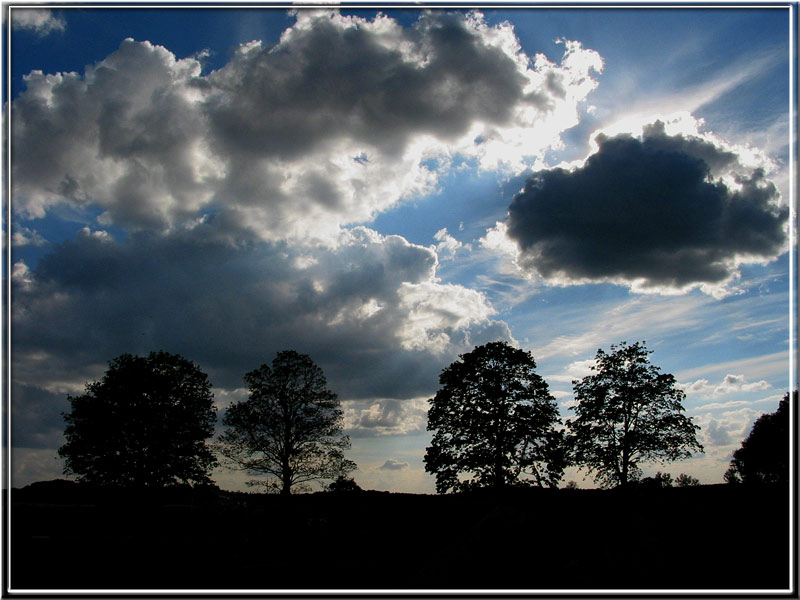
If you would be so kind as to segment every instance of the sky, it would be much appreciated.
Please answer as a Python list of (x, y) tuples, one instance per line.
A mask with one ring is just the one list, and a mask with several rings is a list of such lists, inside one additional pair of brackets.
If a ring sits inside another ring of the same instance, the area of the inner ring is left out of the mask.
[[(688, 473), (704, 483), (721, 483), (731, 457), (760, 414), (774, 411), (792, 381), (795, 259), (790, 80), (793, 64), (790, 4), (750, 7), (485, 7), (479, 8), (237, 8), (11, 7), (4, 105), (10, 151), (4, 275), (10, 285), (11, 486), (64, 476), (60, 458), (67, 398), (101, 376), (114, 356), (162, 350), (180, 354), (198, 365), (212, 381), (220, 419), (227, 406), (248, 396), (242, 376), (287, 349), (310, 355), (342, 402), (357, 484), (366, 489), (433, 494), (435, 477), (424, 472), (428, 399), (435, 395), (441, 370), (477, 345), (500, 339), (531, 352), (565, 420), (574, 415), (572, 381), (588, 375), (597, 350), (644, 340), (655, 365), (676, 377), (706, 452), (679, 463), (644, 466), (644, 472)], [(245, 489), (246, 473), (219, 468), (213, 477), (225, 489)], [(594, 488), (586, 472), (570, 468), (563, 480)]]

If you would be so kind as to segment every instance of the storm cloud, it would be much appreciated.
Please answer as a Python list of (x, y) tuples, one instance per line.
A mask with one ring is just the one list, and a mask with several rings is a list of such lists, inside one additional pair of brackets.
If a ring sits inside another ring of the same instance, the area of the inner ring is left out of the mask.
[[(466, 348), (494, 339), (513, 339), (505, 322), (492, 320), (494, 311), (485, 296), (474, 290), (436, 282), (436, 256), (433, 249), (414, 245), (398, 236), (383, 236), (363, 227), (344, 232), (336, 249), (301, 249), (255, 241), (237, 247), (217, 238), (213, 222), (177, 234), (136, 233), (121, 242), (87, 229), (75, 239), (58, 245), (32, 269), (17, 262), (12, 277), (15, 381), (24, 386), (35, 386), (54, 393), (78, 392), (86, 381), (101, 374), (106, 362), (122, 352), (143, 353), (159, 349), (181, 353), (207, 371), (217, 387), (239, 388), (244, 372), (272, 359), (277, 351), (290, 348), (310, 355), (324, 370), (332, 387), (345, 400), (364, 398), (414, 398), (428, 393), (440, 370)], [(372, 422), (365, 415), (360, 426), (387, 426), (386, 416)]]
[(507, 234), (519, 247), (518, 265), (556, 284), (606, 281), (630, 283), (642, 290), (667, 288), (679, 290), (702, 284), (721, 285), (736, 277), (739, 264), (771, 260), (786, 251), (789, 208), (780, 202), (780, 194), (761, 167), (746, 166), (734, 151), (703, 138), (681, 134), (667, 135), (661, 121), (644, 128), (641, 138), (626, 134), (610, 137), (600, 134), (596, 139), (598, 148), (581, 167), (570, 170), (559, 168), (537, 172), (528, 179), (523, 190), (515, 196), (509, 208)]

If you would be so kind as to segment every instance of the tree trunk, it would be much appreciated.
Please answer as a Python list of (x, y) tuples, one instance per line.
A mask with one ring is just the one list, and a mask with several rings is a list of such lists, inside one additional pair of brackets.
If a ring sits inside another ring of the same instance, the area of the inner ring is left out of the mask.
[(621, 475), (621, 479), (620, 484), (625, 487), (628, 483), (629, 469), (629, 452), (627, 443), (627, 439), (623, 440), (622, 462)]
[(282, 483), (281, 495), (286, 496), (291, 495), (291, 489), (292, 475), (289, 463), (288, 458), (283, 461), (281, 477)]

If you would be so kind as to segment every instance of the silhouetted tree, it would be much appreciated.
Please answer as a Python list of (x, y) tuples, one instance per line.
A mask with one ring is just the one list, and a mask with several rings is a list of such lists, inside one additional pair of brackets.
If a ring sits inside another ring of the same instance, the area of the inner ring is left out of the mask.
[[(789, 393), (780, 401), (776, 412), (761, 415), (755, 422), (750, 434), (742, 443), (740, 448), (735, 451), (729, 468), (725, 474), (725, 480), (730, 483), (760, 484), (765, 483), (788, 483), (790, 448), (789, 423)], [(796, 391), (793, 398), (797, 397)]]
[(240, 467), (252, 473), (267, 475), (277, 479), (266, 482), (278, 486), (282, 494), (290, 494), (293, 487), (302, 486), (304, 482), (334, 479), (356, 468), (355, 463), (344, 458), (344, 450), (350, 447), (349, 437), (341, 435), (343, 415), (337, 395), (326, 387), (327, 383), (322, 371), (308, 356), (292, 351), (279, 352), (271, 366), (264, 364), (244, 376), (250, 392), (248, 400), (232, 404), (228, 409), (222, 423), (229, 428), (219, 437), (219, 452)]
[(658, 471), (653, 477), (653, 479), (659, 487), (673, 487), (673, 479), (670, 473), (667, 473)]
[[(436, 488), (439, 493), (464, 490), (474, 487), (501, 487), (511, 485), (533, 485), (555, 487), (563, 475), (564, 458), (561, 432), (554, 429), (560, 422), (556, 405), (543, 378), (534, 372), (536, 365), (531, 354), (502, 342), (492, 342), (474, 349), (443, 370), (439, 378), (441, 387), (432, 400), (428, 415), (428, 430), (436, 431), (424, 457), (426, 471), (436, 474)], [(461, 474), (471, 474), (471, 479), (461, 480)], [(519, 479), (526, 473), (533, 479)]]
[(687, 474), (681, 473), (675, 479), (675, 483), (677, 487), (686, 487), (699, 486), (701, 482), (696, 478)]
[(595, 479), (605, 486), (623, 485), (640, 477), (641, 473), (638, 464), (643, 461), (656, 461), (661, 463), (690, 457), (693, 450), (702, 452), (704, 448), (697, 442), (696, 431), (700, 429), (687, 417), (682, 414), (685, 395), (677, 386), (673, 375), (659, 373), (660, 369), (649, 363), (649, 352), (643, 342), (630, 345), (623, 342), (618, 346), (612, 345), (610, 354), (598, 349), (593, 374), (573, 383), (577, 405), (573, 408), (577, 417), (567, 423), (571, 434), (572, 456), (574, 462), (595, 473)]
[(340, 475), (337, 479), (326, 486), (326, 491), (336, 493), (345, 493), (360, 492), (364, 490), (357, 484), (353, 478), (344, 475)]
[(163, 486), (178, 483), (210, 483), (208, 473), (217, 462), (205, 440), (213, 435), (216, 416), (210, 384), (206, 374), (191, 362), (178, 355), (154, 351), (146, 357), (124, 354), (112, 360), (102, 379), (88, 384), (83, 395), (68, 398), (72, 409), (69, 414), (64, 413), (66, 442), (57, 453), (65, 459), (64, 474), (76, 474), (80, 481), (94, 484), (139, 487)]

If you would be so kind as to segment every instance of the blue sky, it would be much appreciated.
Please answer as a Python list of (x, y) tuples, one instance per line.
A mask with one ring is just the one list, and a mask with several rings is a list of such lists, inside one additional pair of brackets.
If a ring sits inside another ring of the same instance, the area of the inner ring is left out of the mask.
[[(385, 10), (242, 8), (63, 8), (11, 10), (10, 89), (4, 93), (11, 132), (10, 274), (12, 297), (12, 484), (58, 477), (66, 395), (80, 392), (116, 355), (162, 349), (183, 354), (210, 374), (220, 410), (246, 396), (241, 376), (286, 348), (309, 354), (323, 369), (344, 406), (356, 481), (366, 488), (432, 493), (435, 481), (423, 471), (427, 403), (443, 368), (476, 345), (501, 338), (532, 352), (565, 418), (571, 417), (572, 380), (586, 375), (597, 349), (645, 339), (654, 363), (677, 377), (707, 452), (682, 463), (649, 468), (694, 475), (707, 484), (720, 482), (732, 454), (760, 414), (774, 411), (790, 382), (790, 47), (790, 6), (746, 8), (556, 8)], [(247, 476), (220, 469), (215, 475), (221, 486), (239, 490)], [(565, 478), (591, 488), (593, 480), (572, 469)]]

